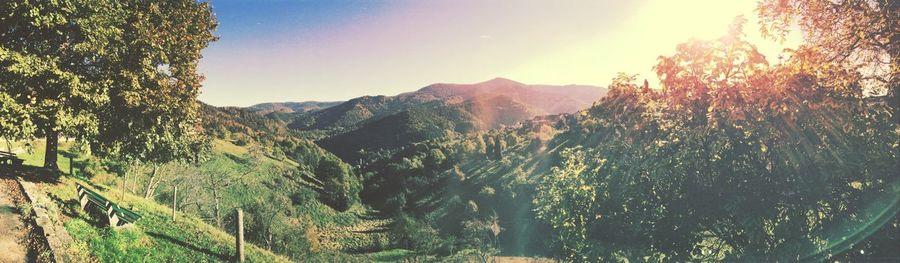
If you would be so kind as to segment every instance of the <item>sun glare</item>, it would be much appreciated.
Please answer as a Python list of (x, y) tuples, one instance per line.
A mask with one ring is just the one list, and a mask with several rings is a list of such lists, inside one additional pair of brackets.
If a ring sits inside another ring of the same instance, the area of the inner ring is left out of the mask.
[(635, 19), (635, 24), (642, 30), (655, 30), (654, 35), (661, 40), (667, 40), (682, 41), (687, 38), (712, 39), (721, 36), (726, 30), (729, 23), (738, 15), (750, 16), (756, 2), (750, 1), (707, 1), (649, 1)]
[(0, 0), (0, 248), (1, 262), (361, 262), (900, 262), (900, 88), (897, 84), (899, 0), (580, 0), (576, 1), (510, 0), (296, 0), (292, 1), (202, 0)]
[(644, 3), (632, 13), (622, 27), (606, 34), (598, 35), (591, 40), (570, 44), (542, 55), (508, 73), (511, 78), (528, 82), (549, 82), (558, 83), (573, 79), (588, 79), (590, 84), (605, 85), (619, 72), (639, 75), (652, 81), (658, 79), (652, 70), (658, 56), (671, 54), (677, 45), (692, 39), (713, 40), (726, 34), (730, 25), (736, 17), (742, 16), (747, 20), (744, 30), (747, 40), (756, 45), (763, 54), (771, 61), (786, 48), (797, 46), (801, 37), (792, 34), (782, 43), (762, 37), (758, 30), (757, 17), (755, 12), (756, 1), (717, 1), (711, 0), (679, 1), (651, 0)]

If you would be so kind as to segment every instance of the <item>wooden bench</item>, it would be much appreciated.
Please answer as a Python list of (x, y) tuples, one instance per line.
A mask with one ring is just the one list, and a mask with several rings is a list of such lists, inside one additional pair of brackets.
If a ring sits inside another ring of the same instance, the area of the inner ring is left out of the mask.
[(82, 209), (87, 209), (88, 204), (93, 204), (102, 210), (103, 210), (107, 217), (110, 226), (115, 227), (130, 225), (139, 220), (142, 216), (125, 208), (119, 206), (93, 191), (88, 189), (81, 184), (77, 184), (76, 188)]
[(14, 154), (10, 152), (2, 151), (0, 151), (0, 164), (6, 164), (14, 166), (20, 166), (23, 164), (24, 160), (19, 158)]

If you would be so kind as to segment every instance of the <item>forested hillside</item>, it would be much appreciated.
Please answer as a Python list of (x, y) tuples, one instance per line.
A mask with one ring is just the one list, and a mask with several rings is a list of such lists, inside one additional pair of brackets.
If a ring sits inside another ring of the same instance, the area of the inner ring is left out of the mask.
[[(285, 127), (285, 123), (246, 109), (205, 106), (202, 117), (204, 129), (210, 132), (212, 137), (210, 156), (201, 162), (199, 174), (209, 174), (212, 185), (207, 191), (215, 208), (221, 198), (224, 207), (246, 207), (255, 236), (251, 235), (249, 239), (275, 251), (297, 258), (306, 257), (321, 251), (318, 244), (339, 242), (330, 236), (322, 236), (318, 231), (338, 227), (351, 226), (364, 221), (361, 216), (368, 212), (358, 204), (358, 193), (362, 187), (351, 167), (329, 152)], [(211, 213), (212, 218), (220, 218), (215, 210), (198, 207), (196, 213)]]
[[(27, 220), (35, 208), (51, 216), (34, 221), (56, 225), (73, 237), (72, 253), (81, 261), (233, 261), (235, 235), (247, 240), (249, 261), (344, 262), (492, 262), (495, 256), (530, 257), (536, 260), (575, 262), (856, 262), (900, 261), (900, 113), (898, 1), (823, 1), (761, 0), (756, 8), (764, 37), (783, 38), (790, 31), (800, 29), (807, 41), (775, 58), (764, 56), (745, 34), (759, 28), (738, 16), (721, 38), (691, 39), (661, 53), (652, 69), (659, 81), (620, 72), (605, 88), (581, 85), (529, 85), (500, 77), (475, 84), (436, 84), (393, 96), (362, 96), (345, 101), (264, 103), (248, 107), (218, 107), (198, 101), (202, 77), (197, 67), (218, 25), (210, 2), (189, 0), (156, 1), (61, 0), (0, 2), (0, 134), (6, 145), (0, 156), (0, 172), (6, 181), (36, 185), (42, 204), (10, 208)], [(110, 213), (129, 208), (144, 218), (119, 229)], [(75, 185), (91, 188), (105, 209), (88, 210)]]
[[(486, 129), (495, 128), (501, 125), (508, 125), (537, 116), (551, 114), (570, 113), (590, 106), (592, 102), (605, 94), (605, 89), (599, 87), (571, 85), (567, 86), (535, 85), (528, 85), (506, 79), (499, 78), (475, 84), (434, 84), (413, 92), (405, 93), (394, 96), (366, 96), (353, 99), (335, 106), (300, 117), (289, 125), (293, 128), (304, 130), (332, 130), (347, 131), (369, 122), (416, 108), (437, 101), (450, 102), (463, 108), (456, 110), (469, 112), (481, 124), (477, 129)], [(523, 114), (509, 114), (510, 108), (517, 108)], [(478, 105), (485, 104), (484, 99), (498, 104), (478, 107)]]
[[(741, 37), (739, 21), (730, 35), (716, 41), (693, 41), (680, 45), (674, 55), (661, 57), (656, 69), (663, 81), (657, 88), (623, 74), (611, 83), (609, 94), (580, 112), (536, 117), (536, 109), (514, 98), (478, 91), (477, 86), (434, 85), (399, 97), (366, 97), (333, 107), (333, 111), (312, 111), (308, 118), (336, 119), (342, 128), (323, 133), (319, 144), (352, 164), (352, 175), (360, 184), (358, 200), (370, 209), (367, 216), (389, 220), (382, 230), (389, 238), (371, 246), (369, 250), (401, 248), (439, 257), (466, 255), (485, 257), (495, 254), (555, 257), (575, 261), (643, 259), (703, 260), (841, 259), (874, 259), (897, 256), (889, 248), (897, 242), (896, 194), (899, 138), (889, 105), (862, 94), (860, 88), (833, 81), (857, 81), (854, 75), (809, 67), (809, 58), (799, 55), (783, 63), (771, 64)], [(848, 240), (837, 238), (844, 231), (868, 231), (866, 236)], [(518, 84), (507, 80), (492, 80), (499, 87)], [(457, 94), (446, 99), (435, 99), (450, 93)], [(715, 52), (696, 53), (701, 49)]]
[(258, 104), (248, 107), (249, 109), (261, 114), (266, 115), (270, 113), (302, 113), (324, 109), (343, 103), (341, 102), (326, 102), (308, 101), (306, 102), (298, 102), (264, 103)]
[(394, 153), (369, 155), (362, 167), (364, 183), (362, 201), (395, 218), (400, 244), (410, 249), (443, 255), (464, 251), (521, 255), (538, 254), (576, 261), (633, 260), (787, 260), (858, 259), (877, 260), (899, 256), (890, 248), (898, 242), (898, 182), (900, 136), (890, 106), (865, 97), (859, 85), (849, 84), (860, 80), (859, 75), (814, 66), (804, 52), (783, 63), (771, 64), (741, 37), (741, 22), (737, 21), (730, 35), (716, 41), (693, 41), (680, 45), (674, 55), (661, 57), (656, 69), (663, 85), (657, 89), (624, 74), (612, 82), (609, 94), (590, 108), (575, 115), (536, 119), (517, 127), (467, 135), (450, 136), (405, 147)]
[(299, 115), (289, 124), (290, 128), (306, 131), (316, 131), (330, 135), (318, 141), (319, 145), (351, 163), (359, 162), (368, 152), (393, 151), (405, 145), (443, 137), (455, 133), (467, 134), (510, 126), (535, 117), (552, 114), (570, 113), (586, 107), (607, 92), (603, 88), (588, 86), (576, 86), (528, 85), (506, 79), (498, 78), (475, 84), (433, 84), (417, 91), (391, 96), (369, 96), (357, 98), (330, 108)]

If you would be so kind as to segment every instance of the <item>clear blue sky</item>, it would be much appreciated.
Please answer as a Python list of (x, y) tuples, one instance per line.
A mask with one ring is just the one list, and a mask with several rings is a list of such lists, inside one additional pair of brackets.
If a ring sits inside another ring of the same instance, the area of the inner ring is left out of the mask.
[[(497, 77), (505, 77), (527, 83), (544, 84), (586, 84), (604, 86), (618, 71), (648, 75), (658, 56), (674, 52), (674, 46), (692, 37), (713, 38), (722, 35), (735, 15), (744, 15), (754, 21), (754, 0), (728, 1), (709, 0), (571, 1), (398, 0), (394, 1), (359, 0), (210, 0), (219, 22), (219, 40), (206, 49), (200, 67), (206, 78), (200, 99), (217, 106), (246, 106), (262, 102), (319, 100), (343, 100), (364, 95), (390, 95), (413, 90), (435, 82), (474, 83)], [(754, 25), (748, 27), (748, 35), (756, 33)]]

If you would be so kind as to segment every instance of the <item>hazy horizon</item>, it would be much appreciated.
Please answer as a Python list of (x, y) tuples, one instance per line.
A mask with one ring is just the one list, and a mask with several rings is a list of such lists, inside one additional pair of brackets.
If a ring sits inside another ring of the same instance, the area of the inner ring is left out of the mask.
[(401, 90), (396, 93), (388, 94), (362, 94), (344, 99), (332, 100), (305, 100), (301, 99), (295, 100), (269, 101), (256, 102), (248, 105), (239, 106), (229, 105), (215, 105), (201, 99), (200, 101), (214, 106), (223, 107), (249, 107), (261, 104), (272, 103), (294, 103), (317, 102), (321, 103), (336, 102), (344, 102), (356, 98), (364, 96), (395, 96), (406, 93), (414, 92), (432, 85), (439, 84), (450, 84), (457, 85), (476, 84), (491, 81), (497, 79), (505, 79), (521, 83), (525, 85), (534, 86), (556, 86), (560, 87), (567, 86), (586, 86), (600, 88), (604, 88), (606, 86), (574, 83), (562, 83), (558, 84), (554, 83), (553, 84), (547, 83), (526, 83), (513, 79), (498, 76), (485, 80), (468, 83), (446, 82), (436, 82), (417, 87), (411, 88), (407, 90)]
[[(570, 1), (551, 5), (536, 1), (527, 1), (514, 5), (501, 1), (436, 1), (420, 2), (398, 1), (267, 1), (261, 2), (212, 0), (212, 5), (220, 24), (216, 34), (221, 38), (205, 50), (199, 68), (205, 76), (200, 100), (216, 106), (247, 106), (268, 102), (307, 101), (341, 101), (365, 95), (393, 95), (414, 90), (435, 83), (475, 83), (501, 77), (529, 84), (606, 86), (618, 72), (640, 74), (654, 85), (657, 77), (650, 72), (658, 56), (674, 52), (675, 46), (692, 38), (713, 39), (725, 34), (728, 24), (740, 14), (748, 20), (744, 30), (749, 40), (758, 45), (765, 55), (774, 56), (783, 47), (759, 36), (754, 1), (698, 1), (670, 2), (653, 0), (626, 2)], [(799, 37), (793, 36), (786, 41), (787, 46), (795, 45)]]

